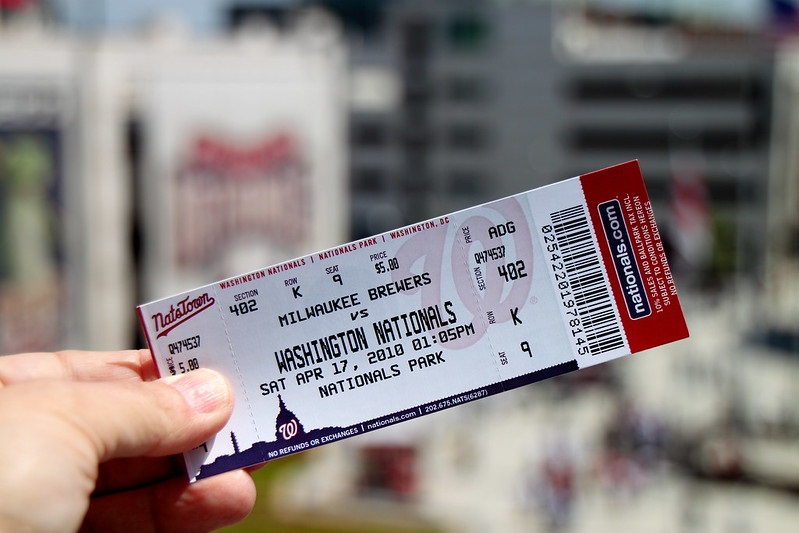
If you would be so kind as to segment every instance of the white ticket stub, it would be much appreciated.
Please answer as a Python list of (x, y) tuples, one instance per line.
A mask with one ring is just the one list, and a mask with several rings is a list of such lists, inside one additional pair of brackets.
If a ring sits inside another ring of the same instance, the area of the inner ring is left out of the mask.
[(223, 372), (235, 387), (236, 405), (229, 424), (212, 440), (185, 454), (189, 476), (193, 480), (292, 454), (689, 336), (637, 161), (633, 161), (306, 256), (140, 306), (140, 318), (161, 376), (207, 367)]

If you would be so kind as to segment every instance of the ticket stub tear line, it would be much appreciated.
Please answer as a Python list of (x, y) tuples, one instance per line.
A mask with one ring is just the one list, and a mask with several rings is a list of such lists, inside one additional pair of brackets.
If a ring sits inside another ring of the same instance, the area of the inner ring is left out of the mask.
[(218, 282), (138, 307), (139, 316), (161, 376), (210, 367), (227, 375), (236, 390), (236, 408), (227, 426), (212, 440), (183, 455), (192, 480), (286, 456), (689, 336), (637, 161), (632, 161)]

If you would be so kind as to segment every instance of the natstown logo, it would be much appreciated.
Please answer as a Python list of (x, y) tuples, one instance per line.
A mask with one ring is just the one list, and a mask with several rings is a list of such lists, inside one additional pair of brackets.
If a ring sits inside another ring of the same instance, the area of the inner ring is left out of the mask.
[(598, 209), (604, 230), (613, 260), (615, 269), (621, 286), (629, 316), (634, 320), (651, 315), (651, 309), (629, 235), (622, 212), (620, 203), (616, 200), (611, 200), (598, 205)]
[(215, 299), (207, 293), (205, 293), (195, 298), (189, 296), (178, 302), (171, 305), (170, 309), (166, 314), (160, 313), (155, 313), (152, 317), (157, 335), (157, 338), (163, 337), (177, 327), (215, 304)]
[(282, 424), (278, 428), (284, 440), (289, 440), (297, 435), (299, 428), (297, 418), (293, 418), (290, 422)]

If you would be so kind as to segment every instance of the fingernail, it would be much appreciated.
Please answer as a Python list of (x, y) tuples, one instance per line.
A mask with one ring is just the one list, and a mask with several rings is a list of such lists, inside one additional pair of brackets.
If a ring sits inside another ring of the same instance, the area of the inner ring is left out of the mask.
[(163, 380), (180, 392), (189, 404), (197, 411), (201, 413), (209, 413), (227, 405), (230, 399), (230, 391), (226, 380), (217, 372), (202, 368), (185, 374), (167, 377)]

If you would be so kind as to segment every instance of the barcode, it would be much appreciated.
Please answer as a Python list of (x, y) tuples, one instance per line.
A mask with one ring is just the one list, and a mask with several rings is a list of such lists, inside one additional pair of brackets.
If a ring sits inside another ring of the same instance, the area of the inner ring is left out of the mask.
[(606, 283), (597, 247), (590, 229), (588, 216), (583, 205), (579, 205), (549, 214), (554, 233), (573, 295), (578, 316), (585, 334), (590, 355), (602, 354), (625, 346), (624, 338), (608, 284)]

